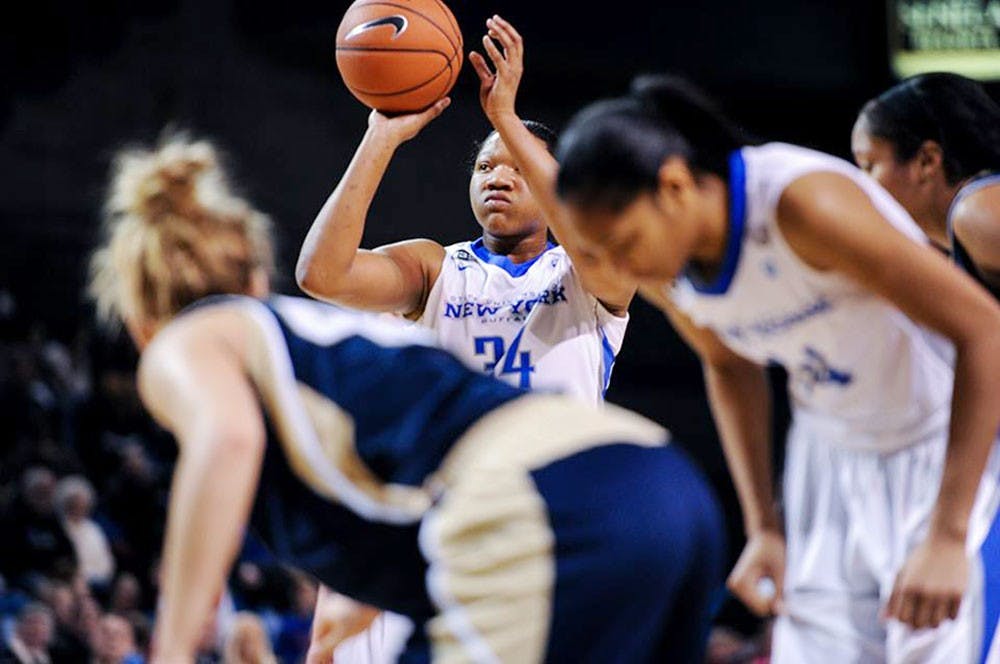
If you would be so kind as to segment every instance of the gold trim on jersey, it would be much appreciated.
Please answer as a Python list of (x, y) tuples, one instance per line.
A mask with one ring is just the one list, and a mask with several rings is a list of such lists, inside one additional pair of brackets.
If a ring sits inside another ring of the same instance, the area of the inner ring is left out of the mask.
[(544, 660), (551, 621), (556, 573), (554, 550), (555, 536), (551, 529), (546, 506), (528, 473), (522, 469), (481, 467), (468, 471), (426, 515), (420, 531), (421, 549), (429, 564), (427, 579), (428, 592), (440, 611), (426, 624), (435, 664), (455, 664), (473, 662), (534, 663)]
[(349, 413), (332, 400), (295, 379), (287, 349), (273, 315), (261, 305), (255, 303), (248, 309), (262, 334), (254, 336), (248, 356), (248, 370), (293, 472), (315, 492), (345, 505), (365, 518), (392, 523), (413, 523), (419, 520), (432, 503), (429, 494), (421, 488), (382, 482), (367, 466), (357, 453), (354, 422)]
[(486, 414), (474, 423), (449, 451), (430, 481), (439, 487), (454, 484), (468, 468), (481, 463), (519, 466), (529, 471), (542, 467), (567, 456), (609, 443), (624, 442), (651, 447), (667, 444), (670, 433), (660, 425), (642, 416), (611, 404), (598, 408), (568, 396), (537, 393), (514, 400)]

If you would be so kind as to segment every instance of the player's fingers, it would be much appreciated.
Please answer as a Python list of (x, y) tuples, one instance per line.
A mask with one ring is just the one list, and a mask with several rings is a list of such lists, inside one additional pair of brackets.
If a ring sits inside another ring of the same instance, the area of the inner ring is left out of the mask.
[(931, 615), (928, 627), (934, 628), (949, 619), (949, 614), (950, 600), (946, 598), (936, 603), (934, 611)]
[(897, 614), (897, 606), (899, 598), (898, 587), (898, 581), (894, 585), (888, 600), (886, 602), (881, 614), (881, 619), (886, 620), (896, 618)]
[(474, 51), (469, 52), (468, 60), (482, 83), (486, 84), (492, 81), (493, 75), (482, 55)]
[(727, 587), (747, 608), (755, 614), (762, 617), (768, 615), (770, 599), (760, 596), (757, 586), (760, 579), (758, 575), (749, 574), (740, 569), (735, 569), (727, 580)]
[(912, 590), (908, 590), (901, 593), (901, 597), (896, 614), (897, 619), (907, 625), (913, 626), (915, 616), (920, 608), (922, 601), (921, 594)]
[(450, 97), (444, 97), (416, 115), (421, 125), (426, 125), (441, 114), (448, 105), (450, 105)]
[(504, 56), (497, 47), (490, 35), (483, 35), (483, 42), (484, 48), (492, 61), (498, 73), (506, 62)]
[(783, 593), (784, 583), (784, 566), (771, 570), (773, 586), (773, 598), (771, 601), (771, 612), (775, 615), (781, 614), (785, 612), (784, 597)]
[(912, 620), (911, 625), (916, 629), (923, 629), (932, 625), (933, 619), (939, 603), (938, 598), (931, 596), (920, 596), (914, 605)]
[(950, 599), (947, 603), (947, 617), (951, 619), (956, 619), (959, 613), (961, 605), (961, 597)]
[(505, 21), (501, 20), (497, 15), (492, 18), (487, 20), (487, 25), (491, 32), (491, 36), (495, 36), (507, 52), (518, 46), (519, 37), (510, 24)]
[(425, 113), (429, 113), (432, 118), (439, 116), (451, 103), (451, 97), (445, 96), (434, 103)]
[(512, 48), (516, 50), (519, 55), (523, 48), (523, 39), (519, 32), (515, 29), (513, 25), (498, 15), (494, 15), (493, 18), (495, 25), (508, 35)]

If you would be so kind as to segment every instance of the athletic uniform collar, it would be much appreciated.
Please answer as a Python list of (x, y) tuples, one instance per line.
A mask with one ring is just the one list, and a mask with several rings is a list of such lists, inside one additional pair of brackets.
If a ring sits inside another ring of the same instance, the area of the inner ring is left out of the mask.
[(486, 263), (500, 267), (513, 277), (519, 277), (525, 274), (535, 262), (547, 252), (556, 246), (553, 242), (547, 242), (546, 248), (537, 256), (530, 260), (523, 263), (516, 263), (510, 260), (508, 256), (492, 253), (485, 246), (483, 238), (479, 238), (471, 244), (471, 249), (479, 259)]
[(740, 150), (736, 149), (729, 155), (729, 216), (727, 245), (721, 266), (714, 278), (708, 279), (690, 264), (684, 270), (685, 276), (698, 293), (710, 295), (724, 295), (730, 286), (739, 263), (745, 226), (746, 206), (746, 178), (745, 163)]

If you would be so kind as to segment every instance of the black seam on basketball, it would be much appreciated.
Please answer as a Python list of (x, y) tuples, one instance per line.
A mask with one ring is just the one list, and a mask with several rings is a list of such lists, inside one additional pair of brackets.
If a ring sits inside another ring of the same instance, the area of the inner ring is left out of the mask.
[(435, 49), (399, 48), (395, 47), (391, 48), (383, 47), (356, 47), (336, 46), (334, 51), (367, 52), (397, 52), (420, 53), (435, 53), (440, 55), (448, 61), (455, 57)]
[(361, 5), (352, 6), (351, 9), (376, 5), (386, 6), (405, 10), (423, 18), (434, 27), (444, 36), (455, 51), (459, 51), (459, 47), (453, 42), (451, 36), (433, 20), (428, 16), (408, 6), (382, 0), (373, 0), (375, 1), (365, 3)]
[(358, 93), (370, 96), (393, 96), (403, 94), (417, 90), (430, 83), (438, 77), (447, 69), (451, 69), (451, 61), (447, 59), (447, 55), (437, 51), (425, 51), (436, 53), (440, 55), (446, 59), (446, 64), (433, 75), (415, 86), (401, 90), (389, 92), (369, 92), (352, 86), (344, 81), (348, 88)]
[(433, 77), (423, 82), (419, 85), (399, 91), (387, 92), (370, 92), (358, 89), (348, 85), (347, 86), (351, 91), (371, 97), (389, 97), (401, 95), (418, 90), (432, 82), (442, 74), (447, 68), (443, 68)]
[(442, 0), (436, 0), (437, 4), (441, 7), (455, 32), (456, 35), (460, 41), (459, 48), (456, 50), (460, 50), (464, 48), (464, 39), (461, 30), (453, 13)]
[[(453, 70), (452, 63), (459, 57), (460, 53), (456, 51), (452, 58), (448, 61), (446, 67), (449, 71), (449, 74), (447, 78), (443, 79), (443, 83), (441, 91), (435, 96), (439, 99), (445, 95), (450, 88), (454, 85), (455, 79), (457, 79), (457, 75)], [(428, 83), (434, 80), (434, 77), (428, 81)], [(438, 76), (445, 70), (442, 69)]]
[[(447, 64), (447, 68), (449, 72), (447, 79), (445, 79), (442, 91), (438, 93), (437, 98), (441, 98), (447, 93), (448, 89), (453, 83), (453, 79), (456, 75), (452, 68), (452, 62), (450, 59)], [(457, 52), (456, 55), (457, 58)]]

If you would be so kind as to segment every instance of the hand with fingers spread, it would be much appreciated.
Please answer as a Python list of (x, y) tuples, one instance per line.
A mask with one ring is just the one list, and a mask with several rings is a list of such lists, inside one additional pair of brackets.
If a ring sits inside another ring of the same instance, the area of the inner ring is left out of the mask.
[[(762, 617), (783, 613), (783, 584), (785, 568), (785, 541), (783, 535), (776, 531), (764, 529), (749, 536), (742, 553), (727, 581), (728, 589), (755, 614)], [(773, 592), (763, 592), (764, 588), (770, 589), (767, 578), (773, 583)]]
[(517, 91), (523, 71), (523, 38), (509, 22), (497, 15), (486, 20), (487, 34), (482, 37), (484, 50), (493, 64), (492, 72), (483, 55), (474, 51), (469, 54), (469, 60), (480, 80), (480, 102), (487, 117), (495, 123), (496, 118), (506, 113), (514, 114)]
[(933, 628), (948, 619), (953, 619), (957, 617), (962, 598), (968, 582), (968, 561), (963, 538), (953, 538), (932, 535), (912, 552), (898, 574), (889, 600), (884, 611), (884, 617), (898, 620), (915, 629)]
[(434, 119), (438, 117), (450, 103), (450, 97), (444, 97), (436, 102), (426, 109), (420, 112), (388, 116), (377, 110), (372, 110), (368, 119), (369, 130), (381, 134), (384, 138), (397, 146), (413, 138)]

